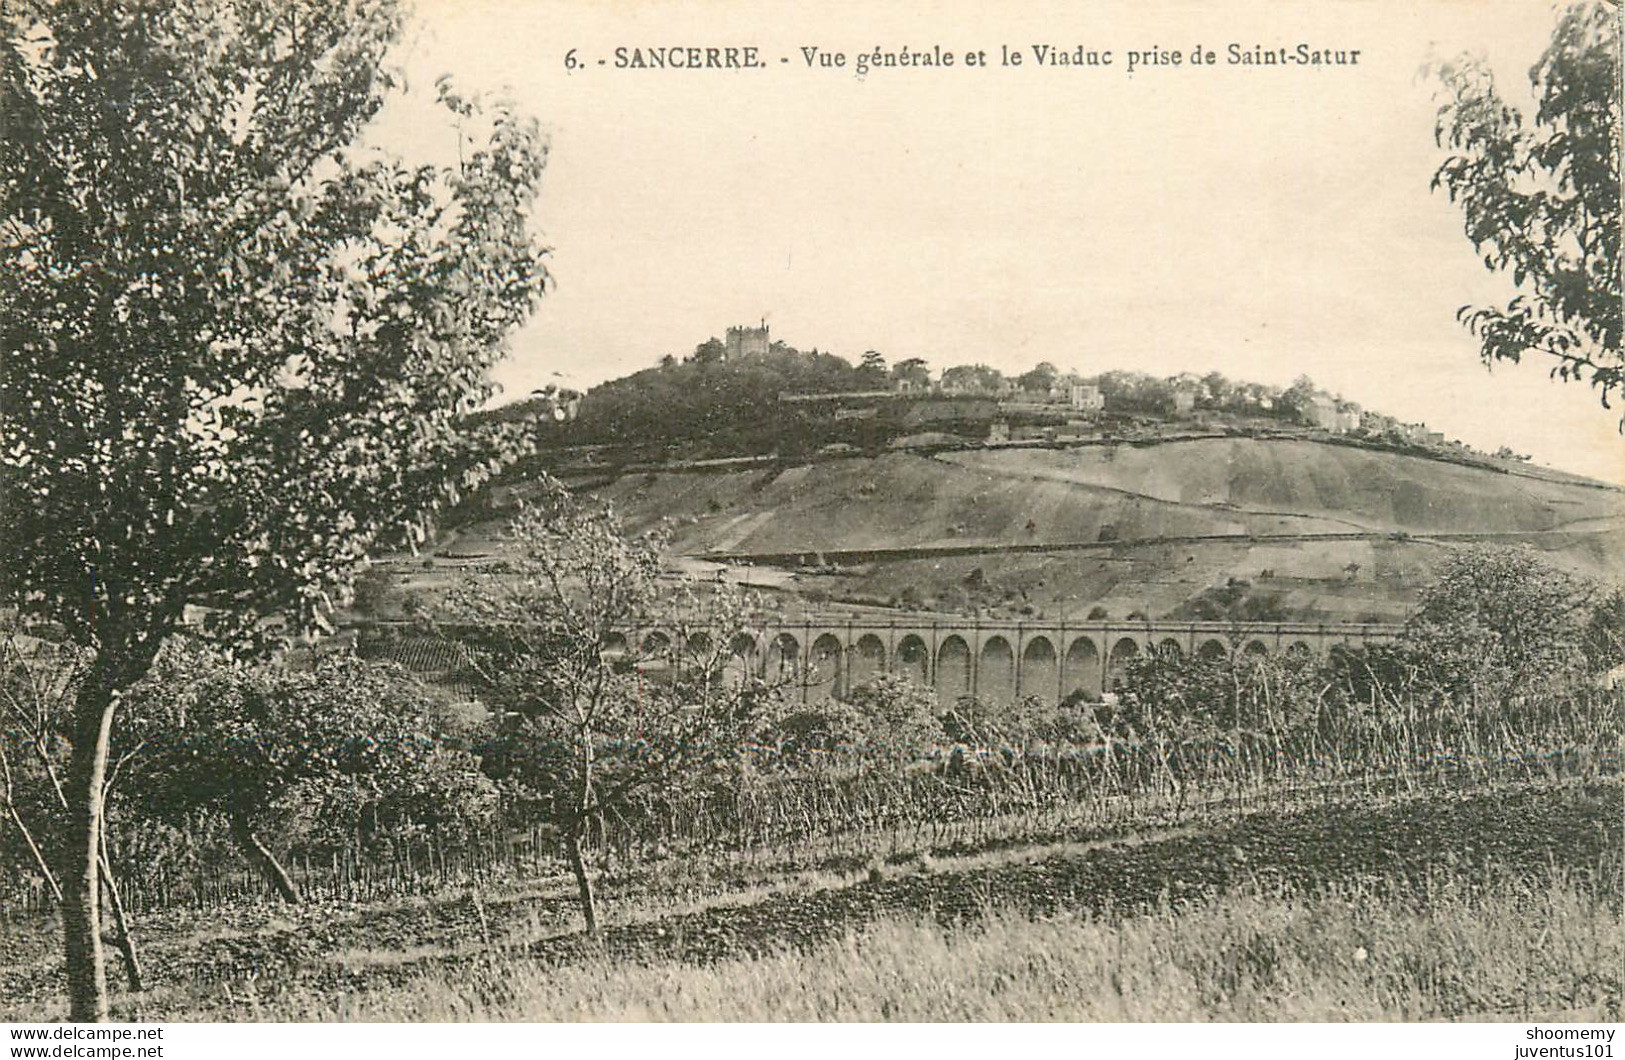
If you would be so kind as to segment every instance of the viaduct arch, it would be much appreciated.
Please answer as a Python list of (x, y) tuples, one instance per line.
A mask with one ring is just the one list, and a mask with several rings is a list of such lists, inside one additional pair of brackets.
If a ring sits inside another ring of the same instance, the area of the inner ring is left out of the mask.
[[(1053, 704), (1080, 693), (1095, 696), (1112, 689), (1132, 659), (1148, 653), (1214, 659), (1238, 655), (1306, 657), (1326, 653), (1337, 647), (1395, 640), (1402, 627), (1392, 624), (1241, 623), (1134, 620), (1004, 622), (936, 617), (812, 616), (764, 623), (734, 636), (728, 645), (728, 672), (790, 682), (806, 704), (844, 695), (882, 673), (897, 674), (934, 691), (944, 703), (968, 694), (996, 700), (1032, 696)], [(653, 624), (610, 635), (604, 646), (605, 654), (626, 656), (633, 645), (641, 645), (644, 665), (682, 667), (711, 652), (714, 634)]]
[[(1303, 657), (1327, 653), (1335, 646), (1392, 641), (1401, 628), (1392, 624), (1242, 623), (1161, 621), (1001, 622), (810, 616), (764, 626), (730, 645), (741, 668), (769, 679), (791, 679), (806, 703), (846, 694), (882, 673), (895, 673), (934, 691), (946, 702), (967, 694), (998, 700), (1032, 695), (1053, 704), (1079, 693), (1093, 696), (1111, 690), (1134, 658), (1152, 653), (1184, 658), (1220, 659), (1240, 655)], [(671, 661), (681, 666), (683, 652), (675, 647), (675, 634), (653, 627), (637, 631), (632, 641), (674, 646)]]

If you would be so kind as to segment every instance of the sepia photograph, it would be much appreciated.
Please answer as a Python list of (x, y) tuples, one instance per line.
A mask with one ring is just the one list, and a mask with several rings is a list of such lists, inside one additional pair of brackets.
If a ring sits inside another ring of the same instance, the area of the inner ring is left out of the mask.
[[(789, 4), (735, 0), (0, 0), (0, 1017), (8, 1056), (416, 1055), (519, 1046), (511, 1024), (1105, 1024), (1098, 1047), (1203, 1051), (1189, 1024), (1230, 1024), (1235, 1050), (1398, 1049), (1437, 1023), (1502, 1057), (1609, 1057), (1625, 998), (1625, 375), (1621, 291), (1621, 8), (1616, 0), (1142, 0)], [(766, 1029), (740, 1040), (674, 1039), (714, 1055), (794, 1044)], [(969, 1050), (941, 1030), (889, 1048)], [(1258, 1025), (1325, 1025), (1313, 1039)]]

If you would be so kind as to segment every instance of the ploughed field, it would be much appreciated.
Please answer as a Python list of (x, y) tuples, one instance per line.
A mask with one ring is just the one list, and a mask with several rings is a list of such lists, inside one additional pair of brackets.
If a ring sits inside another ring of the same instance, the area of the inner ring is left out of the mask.
[[(1028, 834), (934, 850), (898, 848), (876, 835), (872, 857), (811, 857), (792, 851), (672, 856), (604, 876), (601, 935), (581, 933), (572, 883), (562, 873), (451, 888), (427, 898), (370, 903), (245, 904), (220, 910), (152, 913), (135, 924), (151, 989), (139, 996), (115, 991), (116, 1019), (543, 1019), (560, 1018), (1029, 1019), (1412, 1019), (1555, 1018), (1620, 1019), (1624, 946), (1620, 924), (1625, 823), (1619, 779), (1502, 783), (1464, 791), (1403, 793), (1249, 810), (1202, 808), (1173, 823)], [(42, 916), (9, 923), (0, 942), (0, 1019), (49, 1019), (62, 1013), (57, 925)]]

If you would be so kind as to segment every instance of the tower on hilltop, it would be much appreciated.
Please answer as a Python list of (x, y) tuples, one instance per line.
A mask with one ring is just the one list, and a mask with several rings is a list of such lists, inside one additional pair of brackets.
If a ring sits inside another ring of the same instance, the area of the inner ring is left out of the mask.
[(770, 348), (769, 328), (764, 318), (759, 327), (741, 326), (732, 326), (727, 329), (725, 335), (725, 351), (727, 359), (731, 360), (743, 356), (765, 356)]

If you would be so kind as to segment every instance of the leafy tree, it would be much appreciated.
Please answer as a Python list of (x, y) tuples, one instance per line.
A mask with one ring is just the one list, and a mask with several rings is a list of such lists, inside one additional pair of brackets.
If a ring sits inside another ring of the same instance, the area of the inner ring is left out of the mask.
[(920, 357), (908, 358), (893, 365), (891, 371), (892, 378), (915, 389), (927, 389), (930, 385), (930, 370), (927, 362)]
[(402, 837), (430, 827), (445, 833), (490, 818), (497, 796), (472, 752), (458, 743), (455, 728), (433, 691), (393, 664), (364, 661), (351, 654), (333, 654), (302, 670), (279, 665), (234, 665), (196, 650), (173, 668), (169, 682), (146, 682), (130, 694), (129, 719), (117, 742), (127, 751), (125, 793), (149, 818), (182, 825), (202, 811), (222, 814), (243, 854), (290, 904), (300, 901), (299, 889), (263, 837), (268, 833), (285, 841), (296, 820), (319, 822), (321, 837), (338, 844)]
[(1215, 408), (1228, 408), (1234, 403), (1237, 397), (1238, 385), (1219, 372), (1215, 371), (1207, 374), (1202, 380), (1208, 395), (1208, 404)]
[(1238, 385), (1238, 394), (1245, 406), (1254, 407), (1263, 407), (1266, 402), (1273, 405), (1282, 396), (1279, 388), (1257, 383), (1247, 383)]
[(887, 368), (884, 356), (875, 350), (869, 350), (864, 353), (857, 370), (858, 376), (865, 387), (876, 387), (883, 386), (887, 378)]
[(908, 757), (941, 739), (942, 729), (935, 715), (936, 697), (930, 689), (921, 687), (902, 674), (877, 673), (867, 682), (850, 690), (844, 701), (860, 717), (869, 748), (883, 755)]
[(1571, 5), (1560, 18), (1550, 44), (1528, 75), (1539, 101), (1532, 118), (1502, 97), (1484, 63), (1466, 56), (1437, 67), (1446, 96), (1434, 130), (1438, 144), (1452, 152), (1432, 178), (1464, 212), (1466, 234), (1490, 271), (1509, 272), (1518, 292), (1505, 307), (1463, 307), (1457, 315), (1480, 341), (1480, 354), (1487, 365), (1535, 353), (1555, 360), (1554, 374), (1563, 379), (1587, 381), (1598, 390), (1604, 407), (1625, 381), (1620, 270), (1620, 124), (1619, 15), (1617, 5), (1591, 0)]
[(578, 417), (569, 427), (568, 438), (573, 441), (643, 444), (700, 439), (725, 451), (758, 446), (769, 450), (781, 440), (785, 424), (784, 408), (778, 400), (782, 392), (848, 391), (868, 388), (852, 364), (833, 355), (801, 352), (776, 342), (766, 356), (707, 364), (661, 360), (661, 365), (594, 387), (583, 398)]
[(1446, 698), (1466, 703), (1501, 701), (1553, 684), (1583, 666), (1590, 587), (1544, 561), (1533, 549), (1523, 546), (1515, 548), (1471, 547), (1460, 550), (1447, 561), (1406, 626), (1404, 640), (1431, 687)]
[(833, 697), (807, 707), (790, 712), (775, 720), (769, 734), (769, 741), (781, 759), (798, 766), (804, 764), (810, 756), (850, 750), (862, 744), (871, 727), (868, 720), (852, 705)]
[(1281, 411), (1301, 421), (1307, 421), (1312, 404), (1318, 393), (1318, 387), (1308, 375), (1300, 375), (1294, 381), (1291, 386), (1281, 393), (1278, 404)]
[(1059, 376), (1059, 371), (1051, 362), (1041, 362), (1027, 372), (1018, 376), (1017, 381), (1023, 390), (1047, 394), (1054, 386)]
[(943, 371), (941, 381), (945, 389), (976, 391), (998, 391), (1003, 381), (1003, 376), (998, 370), (982, 364), (952, 366)]
[(696, 363), (704, 365), (721, 363), (726, 357), (726, 348), (722, 342), (713, 337), (697, 345), (693, 353), (693, 359)]
[(96, 881), (108, 743), (119, 704), (193, 604), (209, 608), (208, 630), (240, 646), (262, 645), (270, 635), (323, 621), (367, 550), (384, 539), (424, 539), (431, 515), (516, 455), (516, 432), (494, 426), (470, 431), (463, 418), (492, 394), (488, 371), (546, 283), (541, 254), (526, 226), (545, 156), (534, 123), (502, 108), (484, 117), (442, 82), (441, 99), (482, 142), (453, 169), (414, 165), (353, 147), (392, 84), (384, 59), (405, 18), (394, 0), (183, 0), (161, 5), (122, 0), (18, 0), (0, 9), (0, 204), (0, 311), (8, 337), (0, 393), (0, 599), (56, 623), (94, 657), (76, 692), (67, 787), (73, 867), (63, 880), (66, 971), (74, 1020), (106, 1017)]
[[(758, 740), (776, 712), (776, 691), (743, 671), (735, 647), (746, 626), (743, 600), (722, 590), (711, 596), (669, 596), (659, 587), (659, 538), (623, 537), (609, 508), (584, 508), (562, 499), (547, 507), (524, 508), (510, 526), (516, 559), (471, 577), (452, 595), (449, 610), (486, 697), (502, 718), (501, 731), (484, 756), (493, 775), (526, 788), (539, 814), (557, 830), (563, 854), (572, 868), (587, 931), (598, 930), (596, 899), (582, 848), (607, 814), (631, 813), (646, 793), (709, 783), (732, 765), (743, 747)], [(640, 639), (637, 633), (660, 620), (675, 639)]]
[(1097, 380), (1108, 408), (1114, 410), (1129, 410), (1162, 414), (1171, 398), (1172, 386), (1168, 381), (1156, 379), (1145, 373), (1122, 370), (1114, 370), (1102, 374)]

